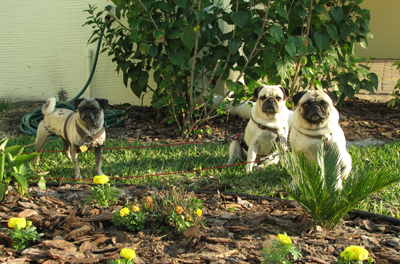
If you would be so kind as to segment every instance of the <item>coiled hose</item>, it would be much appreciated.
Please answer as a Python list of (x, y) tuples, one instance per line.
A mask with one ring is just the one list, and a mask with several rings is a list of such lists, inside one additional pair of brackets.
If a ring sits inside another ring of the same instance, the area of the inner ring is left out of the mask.
[[(68, 102), (61, 102), (55, 105), (58, 108), (62, 108), (69, 109), (74, 111), (75, 109), (72, 103), (83, 94), (89, 85), (91, 81), (94, 74), (97, 63), (98, 58), (102, 39), (105, 28), (109, 21), (111, 17), (107, 16), (105, 18), (106, 22), (101, 30), (98, 42), (96, 53), (93, 64), (92, 70), (88, 79), (85, 85), (79, 94), (72, 99)], [(20, 130), (24, 133), (30, 135), (37, 135), (37, 128), (40, 122), (44, 117), (41, 111), (41, 108), (30, 112), (23, 116), (20, 126)], [(104, 110), (104, 115), (105, 123), (107, 128), (113, 125), (117, 125), (127, 118), (124, 110)]]

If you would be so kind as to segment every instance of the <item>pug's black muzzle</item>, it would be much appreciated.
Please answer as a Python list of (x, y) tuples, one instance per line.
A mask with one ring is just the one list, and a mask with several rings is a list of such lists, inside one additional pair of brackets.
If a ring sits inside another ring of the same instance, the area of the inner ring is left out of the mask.
[(312, 123), (316, 124), (321, 122), (325, 119), (326, 119), (327, 114), (325, 108), (322, 106), (318, 104), (311, 104), (306, 110), (305, 108), (305, 112), (304, 119), (311, 123)]
[(84, 111), (79, 111), (80, 117), (83, 121), (89, 124), (93, 124), (99, 120), (100, 116), (101, 115), (95, 112), (99, 112), (95, 110), (93, 111), (86, 110)]
[(272, 98), (268, 98), (263, 104), (262, 112), (263, 111), (265, 113), (277, 113), (279, 109), (279, 108), (278, 104), (276, 100)]

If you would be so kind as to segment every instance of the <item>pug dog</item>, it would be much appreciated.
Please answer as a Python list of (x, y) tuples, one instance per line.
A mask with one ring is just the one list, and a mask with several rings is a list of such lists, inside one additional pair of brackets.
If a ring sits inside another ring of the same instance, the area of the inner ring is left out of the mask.
[(341, 164), (341, 169), (337, 188), (341, 188), (342, 184), (342, 180), (347, 178), (352, 168), (352, 159), (346, 148), (346, 141), (344, 133), (342, 129), (339, 125), (339, 113), (335, 107), (337, 100), (336, 95), (326, 90), (307, 90), (297, 93), (291, 98), (295, 106), (295, 110), (290, 117), (289, 123), (290, 127), (289, 142), (291, 147), (303, 153), (307, 157), (314, 160), (318, 165), (317, 154), (322, 146), (325, 150), (332, 144), (336, 144), (340, 155), (339, 161)]
[[(75, 178), (82, 178), (79, 167), (78, 154), (85, 151), (90, 148), (94, 148), (95, 152), (96, 171), (97, 175), (103, 175), (101, 167), (102, 163), (102, 147), (106, 137), (105, 128), (104, 115), (103, 111), (108, 107), (108, 99), (87, 98), (77, 99), (74, 101), (75, 111), (67, 109), (56, 109), (56, 98), (48, 98), (47, 103), (42, 106), (42, 111), (44, 118), (39, 124), (37, 131), (37, 136), (35, 142), (36, 152), (41, 153), (45, 144), (50, 136), (54, 134), (61, 136), (64, 144), (63, 149), (64, 154), (72, 161), (74, 168)], [(39, 155), (35, 159), (35, 164), (39, 164)]]
[(229, 147), (229, 160), (227, 164), (231, 166), (237, 158), (247, 160), (246, 172), (251, 173), (255, 165), (254, 162), (257, 159), (268, 157), (268, 159), (256, 165), (260, 168), (272, 164), (276, 164), (279, 160), (277, 156), (273, 154), (273, 141), (285, 143), (288, 136), (289, 130), (288, 121), (289, 111), (286, 105), (286, 101), (289, 95), (289, 90), (279, 85), (265, 85), (254, 88), (253, 95), (255, 102), (251, 110), (251, 117), (246, 127), (243, 135), (232, 141)]

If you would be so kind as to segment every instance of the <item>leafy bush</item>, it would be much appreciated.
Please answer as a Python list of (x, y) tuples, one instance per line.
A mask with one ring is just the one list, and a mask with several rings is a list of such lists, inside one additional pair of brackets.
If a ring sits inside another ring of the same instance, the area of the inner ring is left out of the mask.
[[(388, 101), (387, 106), (392, 108), (400, 106), (400, 91), (398, 90), (396, 90), (392, 92), (392, 96), (395, 97)], [(398, 61), (397, 61), (391, 66), (396, 66), (396, 70), (400, 71), (400, 60)], [(400, 78), (397, 82), (397, 83), (394, 88), (395, 89), (400, 89)]]
[[(280, 1), (262, 0), (256, 1), (232, 0), (225, 8), (220, 0), (187, 1), (183, 0), (143, 0), (135, 1), (113, 0), (115, 7), (114, 24), (108, 23), (103, 52), (108, 50), (108, 54), (117, 65), (116, 71), (121, 72), (125, 86), (130, 88), (136, 96), (141, 97), (148, 92), (152, 92), (152, 105), (157, 108), (167, 107), (169, 122), (177, 122), (183, 135), (187, 135), (193, 131), (199, 123), (224, 112), (225, 100), (233, 93), (234, 105), (252, 97), (252, 90), (262, 81), (272, 84), (281, 84), (290, 89), (291, 96), (301, 88), (317, 87), (318, 89), (333, 87), (340, 98), (339, 105), (347, 97), (351, 99), (361, 88), (374, 93), (378, 85), (378, 79), (375, 73), (369, 73), (368, 67), (358, 64), (365, 60), (354, 55), (355, 43), (367, 48), (367, 37), (372, 37), (369, 27), (370, 13), (359, 6), (362, 0), (319, 1), (309, 0), (284, 0)], [(97, 40), (105, 23), (102, 18), (103, 11), (95, 13), (96, 7), (89, 5), (87, 21), (84, 25), (93, 25), (93, 34), (89, 41), (93, 42)], [(220, 88), (227, 87), (228, 91), (219, 99), (213, 100), (214, 93)], [(157, 86), (153, 89), (148, 84), (151, 75)]]
[(22, 154), (25, 147), (18, 145), (11, 146), (6, 148), (9, 138), (4, 139), (0, 140), (0, 201), (2, 201), (4, 197), (8, 190), (8, 186), (18, 186), (17, 190), (22, 194), (28, 195), (28, 190), (27, 190), (29, 183), (40, 179), (39, 184), (40, 188), (45, 188), (45, 179), (42, 177), (48, 173), (33, 173), (31, 169), (27, 163), (31, 161), (40, 153), (33, 152), (29, 154)]
[(369, 166), (360, 171), (357, 166), (353, 169), (348, 178), (342, 181), (342, 188), (337, 188), (340, 174), (339, 153), (335, 144), (331, 145), (325, 153), (322, 143), (321, 148), (318, 154), (321, 166), (303, 156), (303, 154), (295, 150), (280, 157), (280, 162), (287, 170), (291, 177), (291, 181), (283, 179), (284, 184), (290, 196), (302, 206), (312, 217), (316, 224), (320, 225), (327, 228), (334, 228), (345, 215), (357, 204), (371, 194), (376, 192), (400, 180), (398, 159), (395, 166), (372, 171)]

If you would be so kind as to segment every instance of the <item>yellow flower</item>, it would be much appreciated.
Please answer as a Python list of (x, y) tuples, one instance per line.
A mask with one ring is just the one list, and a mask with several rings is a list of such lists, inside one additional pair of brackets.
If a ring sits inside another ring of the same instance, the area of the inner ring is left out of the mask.
[(183, 210), (183, 208), (182, 207), (178, 205), (175, 210), (178, 215), (182, 214)]
[(21, 230), (22, 229), (26, 227), (26, 220), (25, 218), (21, 218), (18, 217), (14, 218), (10, 218), (8, 222), (8, 227), (11, 228), (16, 228), (17, 224)]
[(193, 29), (196, 33), (200, 28), (200, 26), (199, 25), (195, 27)]
[(136, 212), (140, 212), (140, 207), (138, 206), (132, 206), (132, 211)]
[(186, 215), (185, 218), (186, 221), (192, 222), (193, 220), (190, 215)]
[(130, 213), (130, 212), (129, 208), (125, 207), (121, 209), (120, 212), (120, 216), (122, 217)]
[(101, 176), (95, 176), (93, 179), (93, 183), (98, 184), (105, 184), (110, 181), (109, 180), (108, 176), (104, 175), (99, 175)]
[(365, 248), (358, 246), (349, 246), (339, 255), (346, 260), (348, 259), (353, 260), (367, 260), (368, 258), (369, 253), (368, 252)]
[(129, 248), (124, 248), (120, 251), (120, 255), (126, 259), (134, 259), (136, 256), (136, 254), (135, 250), (133, 250)]
[(283, 244), (292, 244), (292, 239), (291, 241), (290, 237), (287, 236), (286, 233), (284, 234), (278, 234), (277, 239), (277, 240)]
[(201, 217), (202, 214), (202, 210), (201, 209), (197, 209), (196, 214), (198, 217)]

